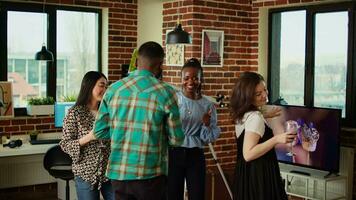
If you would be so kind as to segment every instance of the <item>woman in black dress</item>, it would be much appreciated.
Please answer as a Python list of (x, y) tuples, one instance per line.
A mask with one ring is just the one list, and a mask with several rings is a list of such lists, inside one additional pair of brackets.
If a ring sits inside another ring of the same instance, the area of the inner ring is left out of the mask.
[(274, 146), (279, 143), (290, 143), (296, 135), (292, 133), (284, 133), (273, 135), (272, 131), (268, 126), (260, 110), (260, 108), (266, 104), (268, 94), (263, 77), (257, 73), (251, 72), (244, 72), (239, 77), (233, 89), (230, 103), (231, 107), (231, 114), (233, 119), (236, 123), (237, 159), (235, 177), (234, 199), (243, 200), (288, 200), (280, 174), (279, 168)]

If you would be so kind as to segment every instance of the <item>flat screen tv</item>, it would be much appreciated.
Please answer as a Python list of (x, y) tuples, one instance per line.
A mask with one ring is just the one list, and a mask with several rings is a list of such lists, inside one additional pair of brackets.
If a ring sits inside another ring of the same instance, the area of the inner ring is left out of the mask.
[(54, 106), (54, 117), (55, 127), (57, 127), (59, 128), (63, 126), (63, 122), (64, 118), (66, 115), (68, 111), (68, 109), (72, 107), (75, 103), (76, 102), (56, 102)]
[(268, 120), (269, 123), (275, 134), (284, 133), (286, 121), (289, 121), (295, 124), (297, 131), (297, 137), (292, 143), (286, 144), (278, 144), (275, 148), (277, 156), (279, 161), (284, 163), (302, 166), (329, 172), (331, 173), (335, 173), (339, 172), (339, 166), (340, 148), (339, 139), (341, 115), (341, 110), (339, 109), (308, 107), (282, 105), (270, 105), (266, 107), (269, 109), (274, 106), (276, 107), (280, 107), (282, 111), (280, 116)]

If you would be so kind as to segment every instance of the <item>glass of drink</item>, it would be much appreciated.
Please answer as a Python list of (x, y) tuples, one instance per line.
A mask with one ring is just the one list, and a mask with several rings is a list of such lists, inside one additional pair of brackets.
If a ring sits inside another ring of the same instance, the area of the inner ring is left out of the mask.
[[(297, 122), (292, 120), (289, 120), (285, 122), (285, 131), (289, 133), (290, 132), (296, 135), (297, 133), (298, 128), (298, 124)], [(289, 152), (287, 152), (286, 156), (293, 156), (295, 155), (293, 151), (293, 143), (295, 139), (290, 143), (290, 145)]]

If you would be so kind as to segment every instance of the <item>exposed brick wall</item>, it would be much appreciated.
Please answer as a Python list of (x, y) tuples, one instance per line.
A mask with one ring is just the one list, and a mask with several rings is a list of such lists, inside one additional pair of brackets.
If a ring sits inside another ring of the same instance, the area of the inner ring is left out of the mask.
[[(257, 25), (253, 17), (251, 16), (252, 6), (244, 1), (218, 0), (214, 1), (180, 1), (168, 2), (163, 4), (163, 34), (175, 26), (178, 16), (178, 10), (180, 14), (179, 18), (182, 24), (183, 28), (191, 34), (193, 43), (185, 47), (185, 60), (192, 57), (201, 58), (202, 40), (202, 31), (203, 29), (224, 31), (224, 44), (223, 67), (204, 67), (204, 81), (203, 94), (211, 96), (215, 96), (219, 93), (228, 95), (239, 73), (246, 70), (257, 71), (257, 33)], [(234, 136), (234, 126), (230, 121), (228, 108), (218, 108), (218, 125), (222, 128), (222, 133), (219, 139), (213, 144), (220, 164), (225, 168), (233, 168), (236, 157), (236, 148)], [(164, 80), (176, 84), (180, 84), (180, 67), (165, 67)], [(208, 168), (216, 167), (207, 148), (206, 153)]]
[[(193, 44), (185, 47), (185, 59), (193, 57), (200, 59), (201, 55), (202, 29), (217, 30), (223, 30), (225, 38), (224, 45), (224, 56), (223, 67), (204, 67), (205, 81), (203, 91), (206, 95), (215, 96), (218, 92), (227, 96), (240, 72), (247, 71), (258, 71), (258, 34), (259, 8), (268, 7), (299, 5), (303, 3), (323, 2), (319, 0), (220, 0), (200, 1), (186, 0), (184, 1), (163, 2), (163, 25), (162, 38), (164, 42), (166, 30), (172, 29), (176, 24), (178, 9), (180, 14), (180, 20), (184, 29), (192, 35)], [(98, 1), (58, 0), (47, 0), (47, 3), (86, 6), (108, 8), (109, 12), (109, 63), (108, 77), (110, 81), (115, 81), (121, 78), (121, 64), (129, 62), (133, 50), (136, 46), (137, 36), (137, 0)], [(233, 168), (235, 162), (236, 150), (234, 135), (234, 126), (230, 120), (227, 108), (218, 108), (219, 125), (222, 130), (222, 136), (213, 144), (220, 163), (224, 169)], [(41, 117), (19, 117), (0, 120), (0, 131), (10, 132), (14, 134), (18, 134), (35, 129), (45, 133), (59, 131), (54, 126), (52, 115)], [(164, 75), (164, 80), (176, 85), (180, 84), (180, 67), (171, 67), (165, 66)], [(343, 131), (341, 135), (341, 145), (356, 147), (356, 131)], [(213, 170), (215, 166), (208, 149), (206, 149), (207, 162), (209, 170)], [(19, 0), (25, 2), (34, 2), (41, 3), (43, 0), (31, 1)], [(354, 199), (356, 195), (356, 188), (354, 188)]]
[(8, 135), (13, 135), (26, 134), (31, 131), (36, 130), (40, 133), (59, 132), (61, 131), (61, 129), (55, 128), (54, 125), (54, 118), (51, 116), (40, 116), (36, 117), (19, 117), (0, 120), (0, 132), (4, 132)]

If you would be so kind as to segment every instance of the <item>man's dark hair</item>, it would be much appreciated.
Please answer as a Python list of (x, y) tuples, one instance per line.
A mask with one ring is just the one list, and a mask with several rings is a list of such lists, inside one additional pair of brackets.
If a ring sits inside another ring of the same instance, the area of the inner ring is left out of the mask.
[(164, 51), (164, 50), (161, 45), (155, 42), (151, 41), (150, 41), (141, 45), (138, 51), (138, 56), (141, 58), (145, 59), (150, 62), (146, 64), (148, 64), (152, 65), (154, 63), (153, 61), (157, 59), (163, 60), (164, 56), (165, 56)]

